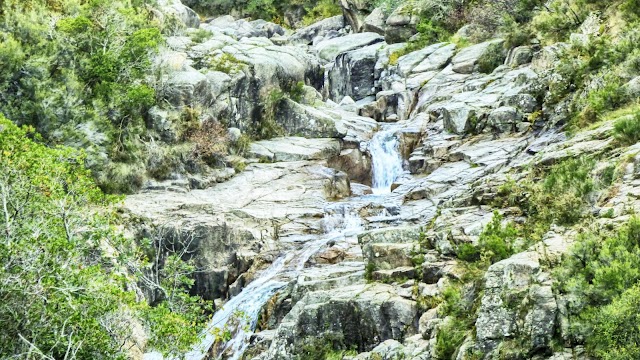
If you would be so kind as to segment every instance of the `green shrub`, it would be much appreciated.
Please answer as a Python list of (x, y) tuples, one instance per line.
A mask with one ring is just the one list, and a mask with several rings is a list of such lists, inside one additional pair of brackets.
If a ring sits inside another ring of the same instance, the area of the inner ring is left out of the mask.
[(447, 318), (441, 326), (437, 329), (435, 348), (435, 358), (439, 360), (449, 360), (454, 358), (453, 356), (464, 340), (467, 329), (467, 324), (455, 318)]
[(570, 314), (572, 337), (577, 338), (584, 338), (590, 354), (598, 358), (615, 360), (637, 358), (638, 350), (635, 341), (640, 337), (640, 330), (637, 325), (638, 289), (640, 282), (640, 265), (637, 260), (640, 255), (640, 219), (632, 216), (626, 224), (613, 233), (604, 229), (587, 230), (579, 235), (576, 242), (555, 274), (558, 280), (558, 290), (567, 296)]
[(632, 145), (640, 141), (640, 114), (634, 114), (636, 115), (628, 116), (624, 117), (617, 120), (614, 125), (614, 136), (617, 141), (623, 145)]
[(119, 224), (112, 208), (121, 198), (104, 195), (96, 185), (89, 171), (83, 167), (85, 156), (83, 152), (62, 146), (53, 148), (43, 145), (33, 127), (19, 128), (0, 115), (0, 193), (7, 216), (0, 217), (0, 226), (3, 230), (0, 246), (0, 263), (11, 266), (0, 266), (0, 296), (3, 300), (0, 310), (0, 358), (28, 357), (33, 358), (62, 359), (71, 357), (79, 359), (125, 359), (135, 323), (141, 323), (149, 333), (150, 346), (165, 353), (176, 353), (187, 350), (198, 337), (206, 321), (209, 308), (197, 298), (189, 296), (188, 289), (193, 283), (184, 277), (189, 266), (176, 257), (157, 279), (161, 289), (174, 294), (180, 301), (164, 299), (153, 308), (137, 300), (139, 295), (133, 289), (148, 273), (147, 260), (135, 243), (114, 231)]
[(468, 243), (464, 243), (456, 246), (456, 256), (460, 259), (468, 262), (472, 262), (480, 260), (480, 252), (478, 248), (472, 244)]
[(210, 59), (208, 66), (209, 69), (216, 71), (223, 72), (228, 74), (239, 71), (243, 68), (244, 63), (237, 59), (236, 57), (229, 53), (224, 53), (221, 55), (217, 56)]
[(211, 31), (204, 29), (198, 29), (188, 34), (190, 38), (196, 44), (202, 43), (209, 39), (213, 37), (213, 33)]
[(608, 360), (627, 360), (640, 358), (640, 311), (640, 284), (637, 284), (623, 292), (620, 296), (615, 298), (610, 304), (592, 311), (587, 316), (587, 320), (593, 328), (593, 332), (587, 339), (587, 347), (590, 353), (599, 359)]
[(479, 71), (485, 73), (490, 73), (494, 71), (498, 66), (503, 65), (506, 57), (504, 51), (501, 44), (492, 44), (482, 56), (478, 60), (477, 66)]
[(484, 229), (479, 238), (479, 248), (481, 249), (481, 253), (493, 263), (507, 258), (514, 253), (514, 242), (521, 235), (512, 223), (502, 224), (503, 216), (496, 211), (493, 215), (492, 220)]
[(310, 25), (320, 20), (342, 14), (342, 9), (338, 1), (332, 0), (319, 0), (312, 8), (308, 9), (302, 21), (305, 26)]

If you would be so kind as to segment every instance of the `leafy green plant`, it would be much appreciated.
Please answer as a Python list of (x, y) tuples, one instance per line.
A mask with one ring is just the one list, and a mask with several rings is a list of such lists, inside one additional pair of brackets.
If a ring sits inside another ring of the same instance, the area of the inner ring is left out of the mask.
[(640, 114), (635, 114), (635, 115), (623, 117), (617, 120), (614, 125), (614, 137), (620, 144), (625, 145), (632, 145), (640, 141)]
[(204, 29), (198, 29), (188, 34), (190, 38), (196, 44), (202, 43), (209, 39), (213, 37), (213, 33), (211, 31)]
[(166, 295), (151, 307), (145, 302), (139, 302), (138, 295), (131, 289), (146, 276), (145, 267), (148, 262), (135, 243), (115, 231), (118, 221), (113, 206), (121, 197), (104, 195), (94, 182), (89, 171), (83, 166), (86, 156), (83, 152), (64, 147), (51, 148), (44, 145), (33, 127), (19, 128), (0, 115), (0, 197), (4, 209), (1, 216), (0, 267), (0, 322), (4, 325), (0, 337), (0, 357), (9, 358), (23, 353), (36, 358), (67, 358), (72, 351), (76, 359), (125, 359), (129, 348), (137, 346), (133, 329), (140, 325), (147, 328), (154, 347), (165, 353), (177, 353), (189, 347), (205, 324), (211, 305), (187, 294), (192, 281), (185, 276), (192, 267), (176, 256), (168, 258), (157, 280)]
[(576, 242), (555, 274), (559, 281), (558, 285), (559, 291), (572, 300), (569, 304), (569, 312), (574, 315), (571, 328), (572, 336), (584, 338), (589, 352), (598, 358), (615, 360), (634, 358), (639, 350), (633, 343), (640, 335), (640, 330), (634, 325), (637, 317), (637, 310), (638, 288), (640, 281), (640, 268), (637, 259), (640, 254), (640, 219), (633, 217), (615, 232), (602, 229), (588, 229), (579, 235)]
[(224, 53), (221, 55), (219, 55), (210, 59), (208, 66), (209, 69), (222, 72), (229, 74), (233, 72), (236, 72), (241, 70), (244, 63), (243, 63), (230, 53)]
[(342, 9), (337, 1), (333, 0), (319, 0), (312, 8), (308, 9), (302, 21), (305, 26), (311, 25), (312, 24), (323, 19), (331, 17), (342, 14)]

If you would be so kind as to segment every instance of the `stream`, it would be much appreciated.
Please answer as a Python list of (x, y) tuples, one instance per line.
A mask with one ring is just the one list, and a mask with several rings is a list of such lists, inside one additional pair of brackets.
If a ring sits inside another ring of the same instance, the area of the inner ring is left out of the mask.
[[(267, 268), (258, 274), (256, 278), (237, 295), (229, 300), (225, 305), (214, 314), (209, 326), (203, 333), (201, 342), (183, 357), (184, 360), (201, 360), (209, 357), (212, 346), (216, 346), (215, 352), (217, 359), (239, 360), (249, 344), (249, 341), (257, 326), (259, 315), (264, 305), (277, 293), (304, 271), (305, 265), (311, 257), (318, 253), (330, 243), (346, 243), (357, 244), (357, 235), (364, 230), (362, 218), (351, 208), (361, 197), (353, 197), (326, 207), (322, 223), (325, 234), (294, 236), (280, 240), (291, 247)], [(399, 152), (399, 143), (396, 126), (388, 126), (375, 133), (368, 145), (372, 163), (372, 195), (365, 196), (379, 198), (391, 193), (391, 185), (403, 173), (402, 158)], [(225, 333), (232, 335), (230, 340), (224, 343), (217, 343), (215, 334)], [(164, 359), (158, 352), (145, 354), (145, 360), (159, 360)]]

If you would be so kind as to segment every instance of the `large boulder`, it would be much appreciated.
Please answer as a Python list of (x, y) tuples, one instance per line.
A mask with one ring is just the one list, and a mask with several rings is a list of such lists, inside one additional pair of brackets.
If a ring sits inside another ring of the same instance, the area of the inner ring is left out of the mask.
[(309, 139), (301, 137), (283, 137), (266, 140), (256, 141), (250, 145), (249, 154), (257, 157), (261, 159), (266, 159), (272, 161), (288, 161), (311, 160), (323, 160), (339, 154), (340, 150), (340, 142), (336, 139)]
[(207, 77), (200, 72), (192, 68), (188, 67), (184, 70), (171, 73), (166, 83), (164, 84), (162, 93), (165, 99), (174, 107), (191, 106), (198, 103), (207, 106), (212, 100)]
[(522, 121), (523, 117), (516, 108), (508, 106), (504, 106), (496, 109), (491, 112), (488, 117), (488, 122), (494, 131), (501, 133), (510, 132), (514, 131), (516, 129), (516, 125), (521, 121)]
[(550, 233), (543, 242), (524, 252), (491, 265), (485, 275), (485, 288), (476, 324), (478, 346), (486, 353), (495, 351), (502, 342), (509, 339), (521, 339), (522, 353), (538, 353), (550, 350), (551, 342), (557, 329), (556, 317), (558, 313), (558, 304), (552, 289), (551, 277), (541, 265), (541, 261), (555, 263), (569, 247), (569, 242), (561, 235)]
[(501, 39), (496, 39), (467, 47), (463, 49), (452, 59), (453, 71), (458, 73), (469, 74), (477, 70), (477, 64), (484, 56), (493, 56), (493, 54), (505, 41)]
[(344, 96), (348, 96), (357, 101), (369, 96), (375, 95), (375, 87), (374, 68), (377, 61), (377, 55), (378, 49), (385, 43), (377, 43), (366, 47), (342, 53), (337, 56), (334, 63), (330, 68), (328, 74), (329, 92), (332, 99), (337, 102), (340, 102)]
[(340, 0), (340, 4), (343, 9), (343, 13), (347, 24), (351, 27), (354, 32), (359, 32), (363, 31), (364, 25), (364, 19), (373, 11), (374, 7), (373, 1), (369, 0)]
[(275, 114), (275, 122), (284, 129), (285, 135), (294, 136), (301, 136), (313, 138), (342, 138), (347, 135), (347, 131), (338, 123), (337, 119), (320, 110), (310, 106), (299, 104), (290, 99), (283, 99), (278, 105)]
[(348, 174), (351, 181), (359, 182), (360, 184), (371, 185), (371, 160), (357, 148), (353, 149), (344, 149), (336, 156), (329, 159), (328, 166), (344, 172)]
[(414, 4), (409, 4), (411, 5), (399, 6), (393, 11), (386, 20), (385, 39), (388, 43), (397, 43), (404, 42), (412, 36), (417, 33), (416, 25), (417, 25), (419, 18), (418, 12)]
[(318, 56), (325, 61), (333, 61), (337, 55), (347, 51), (353, 50), (384, 41), (383, 37), (375, 33), (367, 32), (365, 33), (359, 33), (347, 35), (345, 36), (322, 41), (315, 46)]
[(324, 37), (329, 32), (336, 32), (344, 28), (345, 24), (345, 19), (342, 14), (322, 20), (307, 27), (297, 30), (290, 38), (291, 43), (296, 44), (305, 44), (310, 45), (316, 37)]
[(401, 340), (410, 335), (417, 333), (418, 321), (418, 312), (415, 302), (396, 295), (392, 286), (376, 284), (374, 285), (357, 285), (344, 287), (338, 292), (332, 290), (311, 292), (304, 296), (285, 317), (276, 331), (276, 336), (268, 351), (261, 359), (283, 360), (295, 358), (302, 354), (303, 349), (323, 348), (328, 343), (346, 349), (355, 348), (361, 351), (372, 350), (379, 342), (389, 339)]
[(180, 0), (158, 0), (157, 4), (162, 12), (167, 16), (173, 16), (179, 20), (187, 27), (194, 28), (198, 28), (200, 24), (200, 20), (198, 14), (190, 8), (182, 4)]
[(441, 107), (442, 115), (443, 116), (445, 129), (456, 134), (464, 134), (470, 131), (475, 130), (478, 123), (478, 115), (476, 109), (463, 103), (448, 103)]

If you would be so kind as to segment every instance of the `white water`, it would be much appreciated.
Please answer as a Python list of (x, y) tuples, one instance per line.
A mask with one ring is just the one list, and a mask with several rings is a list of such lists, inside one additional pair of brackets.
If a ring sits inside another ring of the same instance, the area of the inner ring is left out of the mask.
[(393, 129), (379, 131), (374, 135), (372, 139), (369, 143), (369, 150), (372, 161), (372, 190), (374, 194), (381, 194), (390, 193), (392, 183), (403, 173), (402, 160), (399, 150), (399, 141)]
[[(225, 359), (236, 360), (240, 358), (248, 346), (250, 338), (256, 328), (259, 315), (266, 302), (301, 272), (310, 258), (317, 253), (331, 241), (335, 242), (358, 233), (362, 230), (362, 220), (358, 214), (354, 213), (348, 205), (341, 204), (331, 209), (327, 209), (322, 224), (325, 234), (311, 240), (307, 239), (302, 244), (279, 258), (267, 269), (261, 272), (258, 277), (215, 313), (207, 330), (203, 333), (201, 342), (184, 356), (184, 360), (202, 360), (207, 354), (216, 341), (215, 332), (231, 331), (232, 337), (228, 342), (218, 345), (218, 360), (224, 355)], [(372, 186), (374, 194), (389, 193), (392, 183), (403, 173), (401, 157), (399, 153), (399, 142), (394, 130), (388, 129), (376, 133), (369, 144), (373, 173)], [(144, 360), (161, 360), (162, 356), (157, 353), (147, 353)]]
[(231, 350), (233, 354), (229, 359), (234, 360), (239, 358), (246, 348), (249, 338), (255, 329), (258, 317), (263, 305), (280, 289), (285, 286), (286, 282), (278, 281), (274, 279), (283, 269), (287, 261), (291, 260), (294, 254), (290, 253), (287, 257), (282, 257), (278, 259), (266, 270), (261, 273), (258, 278), (243, 289), (241, 293), (229, 300), (223, 307), (215, 313), (201, 343), (190, 352), (185, 355), (185, 360), (201, 360), (215, 341), (214, 333), (216, 329), (221, 332), (227, 330), (233, 333), (233, 338), (224, 345), (225, 352)]
[[(225, 358), (229, 360), (238, 360), (249, 345), (249, 339), (255, 330), (260, 311), (270, 298), (297, 276), (311, 257), (325, 247), (329, 241), (334, 241), (358, 233), (362, 225), (360, 217), (345, 206), (341, 206), (326, 214), (323, 220), (324, 235), (319, 235), (317, 239), (304, 242), (301, 247), (277, 259), (270, 267), (259, 274), (257, 279), (252, 282), (214, 314), (209, 327), (204, 333), (200, 343), (184, 356), (184, 360), (202, 360), (216, 341), (215, 332), (229, 330), (232, 334), (232, 338), (220, 347), (218, 354), (225, 354)], [(150, 353), (145, 355), (145, 360), (159, 360), (163, 357), (157, 353)]]

